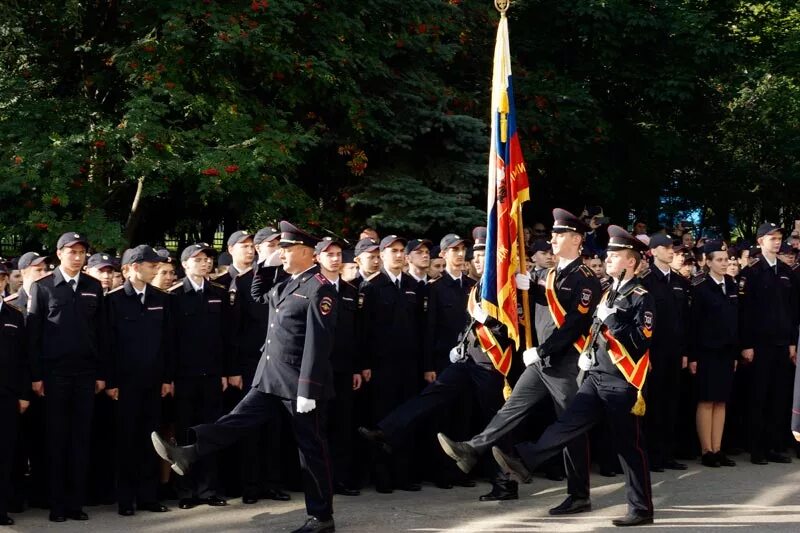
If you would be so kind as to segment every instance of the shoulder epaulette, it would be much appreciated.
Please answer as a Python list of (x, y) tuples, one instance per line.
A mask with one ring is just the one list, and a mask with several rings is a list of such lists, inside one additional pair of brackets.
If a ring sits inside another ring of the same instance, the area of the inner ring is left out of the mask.
[(753, 266), (754, 266), (760, 262), (762, 258), (760, 255), (759, 257), (755, 258), (748, 266), (752, 267)]
[(594, 277), (594, 274), (589, 267), (584, 264), (581, 264), (577, 269), (587, 277)]
[(645, 278), (651, 274), (651, 269), (649, 268), (644, 268), (638, 275), (638, 276), (640, 279), (644, 279)]
[(704, 273), (703, 273), (696, 276), (691, 280), (692, 286), (697, 286), (706, 281), (707, 277), (708, 276)]
[(342, 283), (354, 289), (355, 290), (357, 290), (357, 287), (350, 282), (340, 278), (340, 284)]
[(53, 275), (53, 271), (51, 271), (45, 274), (34, 282), (35, 283), (47, 278)]
[(324, 275), (320, 273), (315, 273), (314, 277), (319, 283), (323, 285), (327, 284), (331, 284), (331, 283)]
[(368, 282), (379, 276), (381, 272), (379, 271), (375, 273), (364, 279), (364, 281)]
[(120, 285), (120, 286), (111, 290), (107, 292), (107, 295), (117, 292), (125, 287), (123, 286), (125, 285)]
[(11, 303), (17, 299), (18, 299), (19, 295), (19, 293), (18, 292), (4, 298), (3, 301), (6, 303)]
[(429, 285), (433, 284), (442, 279), (441, 275), (439, 278), (431, 279), (429, 279), (428, 284)]
[(159, 292), (165, 293), (168, 292), (160, 288), (153, 285), (149, 285), (149, 288), (153, 289)]
[(225, 290), (227, 290), (227, 288), (223, 285), (209, 280), (209, 284), (218, 288)]
[(222, 272), (224, 273), (220, 273), (212, 275), (209, 276), (209, 281), (213, 281), (222, 277), (228, 274), (227, 272)]
[(183, 286), (183, 281), (179, 281), (172, 286), (167, 289), (167, 293), (168, 291), (170, 293)]
[[(8, 304), (8, 308), (22, 315), (24, 314), (24, 310), (19, 307), (14, 303), (6, 299), (5, 301), (3, 302)], [(11, 297), (10, 295), (9, 298)]]
[(645, 288), (641, 286), (638, 286), (634, 288), (632, 292), (638, 295), (643, 295), (648, 294), (648, 292)]

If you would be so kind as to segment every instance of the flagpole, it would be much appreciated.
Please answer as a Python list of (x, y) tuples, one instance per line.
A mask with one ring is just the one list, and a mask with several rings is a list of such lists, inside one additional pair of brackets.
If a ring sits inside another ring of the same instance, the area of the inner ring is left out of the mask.
[[(528, 290), (524, 290), (522, 293), (523, 300), (522, 304), (525, 327), (525, 345), (526, 349), (532, 347), (532, 329), (533, 327), (531, 317)], [(518, 225), (518, 244), (520, 271), (522, 273), (527, 273), (527, 265), (523, 223)], [(501, 18), (506, 18), (506, 13), (510, 6), (511, 0), (494, 0), (495, 7), (500, 14)], [(519, 215), (518, 220), (522, 222), (522, 204), (519, 207)]]

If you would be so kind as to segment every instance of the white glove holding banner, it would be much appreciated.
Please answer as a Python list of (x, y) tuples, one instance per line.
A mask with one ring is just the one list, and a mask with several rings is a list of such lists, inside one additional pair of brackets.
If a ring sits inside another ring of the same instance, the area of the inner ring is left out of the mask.
[(580, 370), (587, 371), (591, 370), (592, 366), (592, 361), (588, 354), (584, 354), (582, 353), (579, 358), (578, 362), (578, 366)]
[(305, 398), (301, 396), (297, 396), (297, 406), (296, 411), (301, 414), (306, 413), (313, 411), (316, 407), (316, 400), (312, 399)]
[(456, 363), (463, 362), (466, 358), (463, 352), (463, 345), (458, 346), (454, 347), (450, 350), (449, 355), (450, 362), (455, 364)]
[(488, 317), (489, 316), (479, 303), (473, 306), (472, 313), (473, 318), (479, 323), (484, 324)]
[(596, 315), (600, 320), (604, 321), (610, 316), (616, 313), (618, 309), (617, 307), (609, 307), (605, 304), (600, 304), (597, 308)]
[(525, 350), (523, 353), (523, 361), (526, 367), (541, 361), (541, 358), (538, 353), (537, 349), (536, 347)]
[(515, 280), (517, 289), (526, 291), (530, 289), (530, 283), (531, 281), (530, 274), (526, 272), (527, 273), (515, 273)]

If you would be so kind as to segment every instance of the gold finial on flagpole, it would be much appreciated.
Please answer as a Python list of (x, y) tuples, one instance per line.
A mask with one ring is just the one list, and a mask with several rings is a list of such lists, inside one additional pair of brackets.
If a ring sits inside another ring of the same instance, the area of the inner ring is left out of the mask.
[(497, 10), (500, 12), (501, 16), (505, 16), (507, 11), (510, 6), (511, 0), (494, 0), (494, 4)]

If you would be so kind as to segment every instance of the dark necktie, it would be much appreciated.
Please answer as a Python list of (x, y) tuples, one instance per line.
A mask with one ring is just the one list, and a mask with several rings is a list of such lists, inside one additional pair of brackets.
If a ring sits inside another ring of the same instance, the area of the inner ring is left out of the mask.
[(140, 296), (140, 300), (142, 304), (143, 305), (144, 305), (145, 299), (145, 293), (143, 292), (138, 296)]
[(727, 295), (726, 294), (725, 282), (723, 281), (724, 282), (720, 282), (719, 285), (723, 294), (723, 295)]
[(75, 279), (70, 279), (68, 282), (69, 285), (73, 292), (76, 290), (76, 286), (77, 284)]
[(400, 283), (400, 279), (398, 276), (395, 281), (395, 285), (397, 288), (399, 290), (401, 286)]

